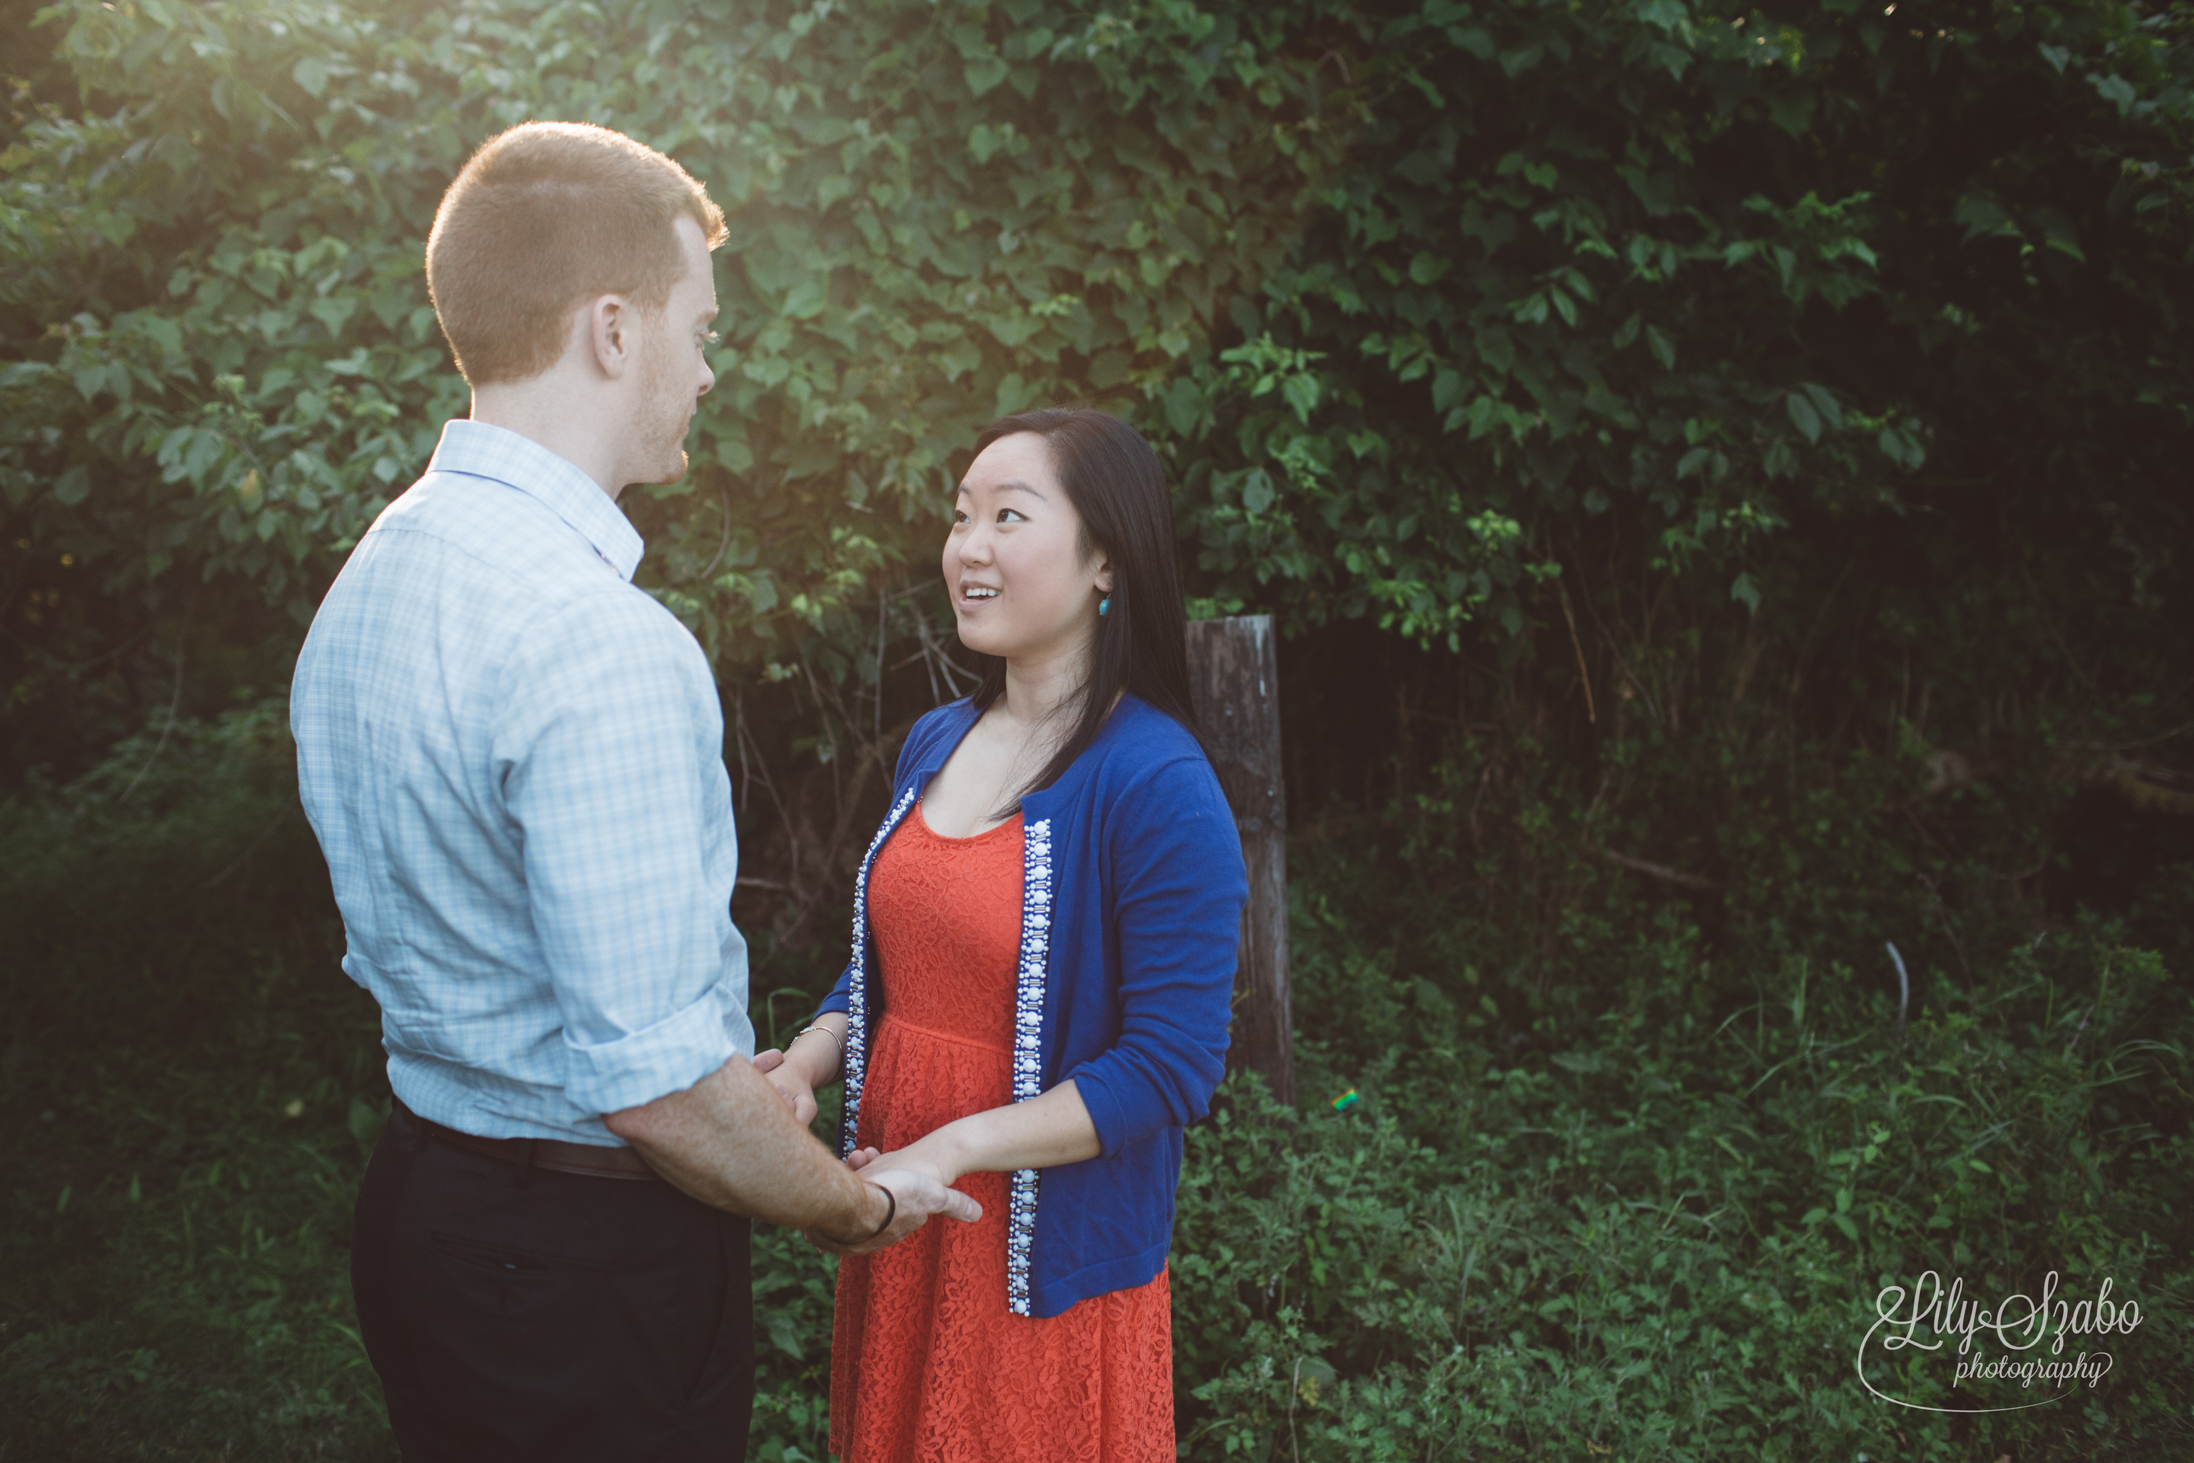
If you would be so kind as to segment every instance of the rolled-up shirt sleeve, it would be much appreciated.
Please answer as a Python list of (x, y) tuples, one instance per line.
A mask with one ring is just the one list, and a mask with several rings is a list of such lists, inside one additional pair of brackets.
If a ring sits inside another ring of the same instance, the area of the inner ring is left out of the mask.
[(581, 1108), (606, 1115), (689, 1087), (739, 1053), (735, 1032), (745, 1029), (742, 983), (730, 967), (745, 951), (728, 913), (737, 857), (727, 829), (711, 830), (705, 820), (730, 817), (720, 706), (705, 657), (691, 637), (661, 606), (629, 596), (585, 597), (532, 627), (507, 672), (496, 741), (503, 810), (519, 830), (530, 912), (561, 1015), (566, 1094)]
[(1113, 908), (1120, 963), (1121, 1036), (1111, 1048), (1061, 1076), (1075, 1081), (1107, 1158), (1129, 1142), (1168, 1125), (1182, 1125), (1202, 1117), (1223, 1074), (1242, 911), (1247, 895), (1246, 873), (1231, 813), (1208, 763), (1182, 760), (1158, 768), (1122, 799), (1118, 822), (1137, 834), (1113, 851)]

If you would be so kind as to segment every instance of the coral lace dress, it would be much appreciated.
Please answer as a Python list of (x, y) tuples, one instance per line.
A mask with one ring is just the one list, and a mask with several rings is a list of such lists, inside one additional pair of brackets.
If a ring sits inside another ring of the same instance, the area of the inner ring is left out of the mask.
[[(932, 1219), (908, 1239), (879, 1253), (842, 1260), (837, 1282), (830, 1448), (849, 1463), (1151, 1463), (1174, 1458), (1169, 1291), (1164, 1271), (1146, 1285), (1091, 1298), (1052, 1318), (1019, 1317), (1008, 1312), (1006, 1283), (1007, 1175), (966, 1175), (957, 1186), (984, 1206), (980, 1222)], [(1020, 817), (967, 839), (945, 838), (928, 828), (917, 803), (874, 862), (868, 896), (884, 999), (860, 1111), (858, 1144), (891, 1152), (962, 1116), (1005, 1105), (1012, 1099), (1010, 1046), (1022, 893), (1023, 837)]]

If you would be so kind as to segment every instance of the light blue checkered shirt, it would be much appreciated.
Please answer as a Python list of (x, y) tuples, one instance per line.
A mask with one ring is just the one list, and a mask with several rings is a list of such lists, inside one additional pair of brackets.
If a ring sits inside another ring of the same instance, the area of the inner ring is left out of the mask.
[(745, 944), (728, 915), (737, 859), (718, 694), (703, 650), (672, 614), (629, 581), (644, 545), (609, 495), (574, 465), (523, 436), (462, 419), (448, 423), (425, 476), (385, 510), (358, 545), (319, 609), (298, 662), (290, 700), (302, 800), (327, 859), (348, 939), (344, 970), (380, 1002), (393, 1091), (417, 1113), (456, 1129), (492, 1137), (537, 1136), (614, 1145), (600, 1116), (683, 1089), (752, 1047)]

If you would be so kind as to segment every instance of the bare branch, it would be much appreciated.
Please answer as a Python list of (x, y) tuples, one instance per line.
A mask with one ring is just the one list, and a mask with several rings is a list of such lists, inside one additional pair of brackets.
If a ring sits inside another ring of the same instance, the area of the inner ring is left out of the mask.
[(1724, 886), (1719, 882), (1702, 876), (1681, 871), (1665, 865), (1636, 858), (1589, 844), (1584, 844), (1586, 851), (1608, 862), (1682, 887), (1710, 893), (1720, 893)]

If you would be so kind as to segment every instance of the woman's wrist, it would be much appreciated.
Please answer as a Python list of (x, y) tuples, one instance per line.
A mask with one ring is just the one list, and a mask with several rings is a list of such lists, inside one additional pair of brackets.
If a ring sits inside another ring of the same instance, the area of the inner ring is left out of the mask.
[(980, 1170), (971, 1127), (979, 1122), (982, 1115), (976, 1114), (955, 1121), (935, 1130), (903, 1151), (905, 1155), (934, 1168), (940, 1183), (947, 1187), (954, 1185), (966, 1174)]
[(784, 1067), (811, 1090), (835, 1080), (842, 1065), (842, 1057), (836, 1033), (829, 1026), (815, 1025), (799, 1031), (784, 1047)]

